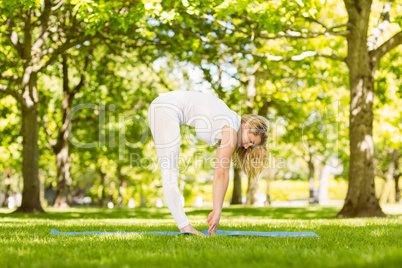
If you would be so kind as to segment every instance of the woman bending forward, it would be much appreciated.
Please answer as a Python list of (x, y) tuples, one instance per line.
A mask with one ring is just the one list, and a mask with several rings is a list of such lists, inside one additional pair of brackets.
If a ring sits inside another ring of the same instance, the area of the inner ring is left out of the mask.
[(179, 155), (181, 138), (180, 131), (180, 125), (194, 126), (197, 138), (212, 146), (218, 143), (216, 151), (215, 166), (213, 181), (213, 209), (206, 222), (209, 226), (209, 234), (215, 234), (219, 224), (223, 204), (229, 181), (229, 169), (232, 153), (234, 163), (238, 166), (247, 174), (257, 178), (262, 171), (267, 154), (266, 146), (268, 122), (264, 117), (256, 115), (245, 115), (241, 117), (233, 111), (221, 100), (215, 96), (199, 92), (179, 90), (161, 94), (151, 102), (148, 112), (148, 123), (151, 130), (161, 171), (164, 199), (177, 225), (181, 232), (189, 232), (200, 235), (203, 234), (192, 227), (184, 211), (178, 186), (179, 170)]

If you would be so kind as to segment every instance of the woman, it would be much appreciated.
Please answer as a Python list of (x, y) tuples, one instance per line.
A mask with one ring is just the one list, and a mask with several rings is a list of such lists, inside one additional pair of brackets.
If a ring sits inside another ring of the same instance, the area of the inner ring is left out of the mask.
[(179, 167), (179, 156), (181, 136), (180, 131), (180, 124), (195, 127), (196, 137), (212, 146), (219, 143), (216, 151), (215, 168), (213, 182), (213, 209), (206, 222), (209, 226), (209, 233), (214, 235), (219, 224), (224, 199), (229, 181), (229, 170), (231, 157), (234, 153), (234, 163), (242, 169), (247, 174), (257, 178), (264, 166), (262, 160), (266, 159), (267, 152), (265, 147), (268, 126), (267, 122), (263, 117), (255, 115), (245, 115), (241, 117), (233, 111), (221, 100), (211, 95), (193, 91), (177, 91), (162, 93), (152, 101), (148, 111), (148, 122), (154, 139), (159, 165), (161, 169), (164, 198), (167, 205), (181, 232), (190, 232), (195, 234), (202, 235), (202, 233), (193, 228), (187, 218), (181, 203), (181, 196), (178, 189)]

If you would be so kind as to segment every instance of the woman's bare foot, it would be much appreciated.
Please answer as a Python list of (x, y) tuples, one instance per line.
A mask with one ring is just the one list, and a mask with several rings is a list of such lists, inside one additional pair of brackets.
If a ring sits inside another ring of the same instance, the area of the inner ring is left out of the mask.
[(188, 232), (201, 236), (206, 236), (206, 235), (200, 232), (195, 229), (190, 225), (190, 224), (180, 229), (180, 232)]

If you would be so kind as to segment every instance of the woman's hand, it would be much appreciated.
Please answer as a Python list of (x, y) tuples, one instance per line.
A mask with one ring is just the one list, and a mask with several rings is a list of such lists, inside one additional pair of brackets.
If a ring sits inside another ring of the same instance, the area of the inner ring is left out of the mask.
[(211, 234), (209, 235), (215, 235), (216, 232), (219, 224), (221, 213), (218, 213), (214, 211), (212, 211), (209, 215), (207, 220), (206, 222), (209, 226), (209, 230), (207, 231)]

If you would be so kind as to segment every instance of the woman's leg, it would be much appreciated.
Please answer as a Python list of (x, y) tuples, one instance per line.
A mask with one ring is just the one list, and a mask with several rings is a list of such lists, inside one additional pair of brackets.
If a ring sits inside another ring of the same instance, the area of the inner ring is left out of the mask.
[(177, 224), (179, 229), (189, 225), (189, 221), (185, 214), (182, 204), (181, 195), (178, 188), (179, 168), (179, 155), (181, 138), (180, 133), (180, 122), (178, 118), (176, 118), (174, 109), (173, 108), (163, 104), (154, 104), (154, 103), (149, 106), (148, 121), (154, 140), (156, 151), (161, 171), (164, 197), (166, 203), (173, 217)]

